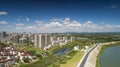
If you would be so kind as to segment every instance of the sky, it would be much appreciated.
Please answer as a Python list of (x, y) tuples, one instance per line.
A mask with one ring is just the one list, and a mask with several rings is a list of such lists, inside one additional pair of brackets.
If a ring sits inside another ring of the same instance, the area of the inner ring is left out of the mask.
[(44, 33), (54, 33), (75, 32), (120, 32), (120, 1), (118, 0), (0, 0), (0, 31), (15, 32), (25, 32)]

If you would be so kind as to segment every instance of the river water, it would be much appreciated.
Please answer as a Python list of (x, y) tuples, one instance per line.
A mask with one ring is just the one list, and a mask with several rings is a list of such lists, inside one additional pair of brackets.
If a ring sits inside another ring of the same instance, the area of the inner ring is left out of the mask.
[(58, 55), (59, 56), (60, 56), (67, 53), (69, 49), (70, 48), (64, 48), (54, 51), (54, 54)]
[(100, 56), (100, 67), (120, 67), (120, 46), (113, 46), (115, 47), (110, 47), (104, 50), (102, 54)]

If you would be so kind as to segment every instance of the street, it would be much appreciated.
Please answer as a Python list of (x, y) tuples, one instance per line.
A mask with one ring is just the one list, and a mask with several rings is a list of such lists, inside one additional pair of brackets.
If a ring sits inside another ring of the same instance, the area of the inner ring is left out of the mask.
[(86, 61), (91, 51), (93, 50), (95, 50), (93, 49), (97, 47), (97, 43), (91, 50), (89, 50), (83, 59), (79, 67), (84, 67)]

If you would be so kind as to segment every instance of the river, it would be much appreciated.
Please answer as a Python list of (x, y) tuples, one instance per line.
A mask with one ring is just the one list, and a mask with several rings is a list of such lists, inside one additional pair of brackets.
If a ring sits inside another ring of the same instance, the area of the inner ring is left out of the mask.
[(70, 48), (64, 48), (54, 51), (54, 54), (58, 55), (59, 56), (60, 56), (67, 53), (69, 49)]
[(113, 46), (115, 47), (110, 47), (104, 50), (102, 54), (101, 54), (99, 58), (100, 60), (100, 67), (120, 67), (120, 46)]

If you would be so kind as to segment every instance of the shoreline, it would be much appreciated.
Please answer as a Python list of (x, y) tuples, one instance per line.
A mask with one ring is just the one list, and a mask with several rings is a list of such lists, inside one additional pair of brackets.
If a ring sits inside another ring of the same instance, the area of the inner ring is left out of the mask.
[(98, 43), (98, 44), (88, 55), (88, 57), (84, 57), (88, 60), (86, 60), (84, 66), (82, 67), (96, 67), (96, 63), (97, 57), (99, 53), (99, 51), (100, 51), (102, 46), (105, 45), (113, 44), (117, 43), (115, 40), (114, 42), (110, 42), (102, 43)]
[(100, 67), (100, 63), (99, 59), (100, 55), (104, 52), (104, 50), (110, 47), (119, 46), (120, 46), (120, 42), (115, 42), (117, 43), (105, 45), (101, 46), (101, 48), (97, 56), (96, 65), (94, 66), (99, 67)]

